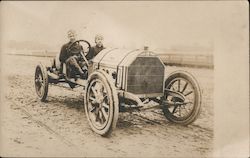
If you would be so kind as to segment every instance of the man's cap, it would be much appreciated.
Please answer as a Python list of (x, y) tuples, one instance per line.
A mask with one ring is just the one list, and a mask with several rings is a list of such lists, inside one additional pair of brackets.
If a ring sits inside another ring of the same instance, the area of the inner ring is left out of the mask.
[(76, 35), (76, 31), (72, 29), (71, 29), (67, 32), (68, 36), (69, 34), (73, 34)]
[(104, 39), (103, 35), (99, 34), (98, 33), (95, 37), (95, 41), (97, 39), (102, 39), (103, 40)]

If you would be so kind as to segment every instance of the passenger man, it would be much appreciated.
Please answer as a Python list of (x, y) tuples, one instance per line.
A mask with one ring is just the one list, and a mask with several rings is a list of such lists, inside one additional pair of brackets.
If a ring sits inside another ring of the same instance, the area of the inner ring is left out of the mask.
[(93, 47), (91, 47), (90, 51), (87, 55), (87, 57), (86, 55), (87, 60), (91, 60), (102, 50), (106, 48), (103, 46), (103, 41), (104, 39), (102, 35), (98, 34), (95, 36), (95, 41), (96, 45)]
[[(60, 62), (65, 63), (67, 68), (67, 73), (68, 75), (72, 74), (74, 77), (77, 73), (82, 77), (84, 77), (84, 73), (80, 66), (79, 65), (77, 61), (77, 55), (79, 55), (80, 51), (82, 51), (83, 48), (82, 47), (80, 44), (76, 43), (72, 46), (71, 47), (69, 51), (69, 46), (76, 41), (76, 34), (74, 30), (69, 30), (67, 34), (69, 39), (69, 42), (63, 45), (60, 52), (59, 58)], [(67, 76), (69, 77), (71, 76)]]

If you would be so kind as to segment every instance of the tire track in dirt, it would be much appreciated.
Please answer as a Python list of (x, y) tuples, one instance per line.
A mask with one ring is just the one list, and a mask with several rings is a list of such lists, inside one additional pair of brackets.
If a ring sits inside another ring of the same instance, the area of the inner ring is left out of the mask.
[(26, 115), (28, 119), (32, 121), (42, 127), (50, 133), (57, 137), (59, 139), (65, 144), (69, 147), (77, 148), (77, 146), (76, 145), (72, 143), (73, 142), (67, 139), (63, 136), (61, 135), (50, 127), (41, 121), (36, 119), (30, 114), (26, 108), (18, 106), (18, 105), (15, 101), (11, 101), (13, 105), (14, 104), (16, 106), (15, 108), (16, 110), (20, 110), (22, 113)]
[[(165, 124), (165, 125), (171, 123), (171, 122), (165, 120), (155, 119), (151, 119), (147, 117), (142, 115), (143, 114), (137, 113), (133, 113), (133, 115), (135, 115), (146, 121), (149, 121), (153, 124), (151, 125), (156, 124), (160, 125)], [(202, 130), (207, 131), (212, 133), (213, 131), (214, 130), (207, 128), (209, 127), (203, 127), (197, 124), (191, 124), (187, 126), (192, 128), (194, 128), (192, 127), (198, 128)], [(157, 117), (161, 117), (163, 114), (159, 112), (157, 112), (153, 110), (149, 111), (147, 111), (153, 113), (157, 115), (159, 116)], [(184, 127), (186, 126), (180, 125)]]

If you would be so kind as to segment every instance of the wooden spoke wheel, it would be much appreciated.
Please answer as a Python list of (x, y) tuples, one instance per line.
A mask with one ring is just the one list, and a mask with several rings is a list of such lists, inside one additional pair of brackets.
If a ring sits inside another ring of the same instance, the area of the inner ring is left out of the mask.
[(48, 76), (46, 68), (41, 64), (40, 64), (38, 65), (37, 66), (35, 72), (35, 89), (38, 97), (41, 101), (45, 101), (48, 93)]
[(164, 114), (169, 121), (180, 124), (185, 125), (187, 125), (195, 121), (200, 113), (201, 109), (201, 94), (199, 86), (197, 82), (194, 77), (190, 74), (183, 71), (173, 72), (166, 80), (165, 83), (164, 103), (163, 110)]
[(103, 136), (106, 136), (110, 134), (112, 130), (116, 127), (116, 123), (118, 119), (119, 107), (118, 95), (115, 87), (111, 80), (104, 72), (100, 71), (95, 71), (97, 72), (92, 73), (88, 81), (85, 98), (85, 112), (90, 125), (93, 130), (94, 131), (99, 134)]

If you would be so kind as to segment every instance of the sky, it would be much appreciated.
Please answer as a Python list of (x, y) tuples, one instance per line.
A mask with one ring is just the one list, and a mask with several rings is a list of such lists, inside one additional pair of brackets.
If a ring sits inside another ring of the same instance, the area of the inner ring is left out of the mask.
[[(105, 38), (105, 45), (115, 47), (141, 48), (146, 45), (153, 49), (165, 49), (186, 47), (199, 47), (211, 49), (213, 47), (219, 26), (224, 13), (220, 9), (228, 7), (225, 4), (212, 1), (201, 2), (197, 1), (190, 2), (186, 1), (159, 1), (155, 2), (151, 1), (102, 1), (98, 2), (88, 1), (77, 1), (73, 2), (69, 1), (24, 1), (18, 2), (5, 1), (1, 3), (1, 33), (2, 43), (12, 40), (19, 41), (34, 41), (48, 45), (50, 49), (58, 49), (63, 43), (67, 42), (67, 38), (66, 34), (69, 29), (75, 29), (78, 34), (78, 39), (85, 39), (94, 44), (94, 36), (98, 33), (103, 34)], [(228, 4), (229, 9), (232, 4)]]

